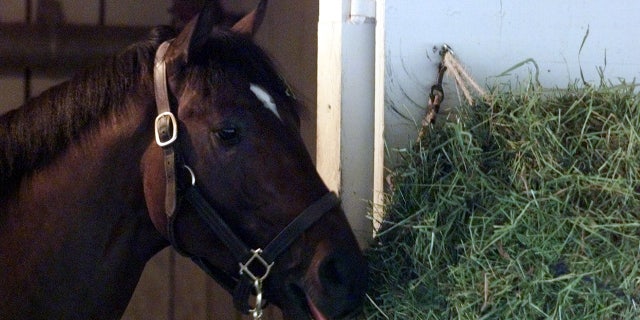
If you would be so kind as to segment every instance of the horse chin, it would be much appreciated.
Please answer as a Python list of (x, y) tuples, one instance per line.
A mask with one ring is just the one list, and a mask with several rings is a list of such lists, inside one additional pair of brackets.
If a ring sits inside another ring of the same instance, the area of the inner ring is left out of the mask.
[(279, 299), (273, 301), (282, 311), (284, 319), (289, 320), (302, 320), (300, 319), (323, 320), (354, 319), (363, 310), (359, 307), (355, 307), (351, 308), (343, 305), (344, 309), (335, 309), (335, 304), (322, 300), (328, 298), (317, 292), (318, 288), (310, 285), (297, 282), (291, 282), (284, 286), (280, 292)]
[(307, 295), (307, 305), (310, 312), (314, 320), (327, 320), (329, 319), (322, 314), (322, 313), (309, 297)]
[(289, 302), (281, 307), (284, 319), (298, 320), (301, 319), (326, 320), (331, 319), (324, 315), (319, 309), (309, 296), (305, 293), (303, 289), (295, 285), (291, 285), (287, 290), (287, 294)]

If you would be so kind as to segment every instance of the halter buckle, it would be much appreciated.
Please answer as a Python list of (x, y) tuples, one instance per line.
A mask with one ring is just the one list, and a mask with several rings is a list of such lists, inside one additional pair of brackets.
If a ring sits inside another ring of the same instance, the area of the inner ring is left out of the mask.
[(174, 115), (169, 111), (163, 112), (158, 115), (155, 120), (155, 136), (156, 142), (158, 146), (163, 147), (167, 146), (173, 143), (177, 138), (178, 134), (178, 130), (177, 121)]
[[(268, 263), (261, 255), (263, 251), (259, 248), (250, 250), (252, 253), (251, 257), (244, 263), (239, 263), (240, 267), (240, 275), (246, 274), (253, 281), (253, 285), (256, 292), (256, 302), (255, 307), (250, 309), (249, 311), (252, 315), (254, 319), (261, 319), (263, 314), (263, 308), (266, 303), (262, 296), (263, 292), (262, 289), (262, 285), (263, 281), (267, 278), (274, 263)], [(254, 260), (261, 264), (265, 268), (265, 272), (262, 276), (258, 276), (251, 272), (249, 267), (253, 262)]]
[[(245, 274), (250, 277), (252, 281), (259, 281), (261, 282), (268, 277), (271, 269), (274, 264), (273, 262), (269, 264), (261, 255), (262, 249), (259, 248), (254, 250), (249, 250), (252, 252), (252, 256), (244, 263), (239, 263), (240, 267), (240, 275)], [(254, 260), (260, 263), (266, 270), (262, 276), (258, 276), (254, 274), (254, 273), (250, 271), (249, 267), (254, 261)]]

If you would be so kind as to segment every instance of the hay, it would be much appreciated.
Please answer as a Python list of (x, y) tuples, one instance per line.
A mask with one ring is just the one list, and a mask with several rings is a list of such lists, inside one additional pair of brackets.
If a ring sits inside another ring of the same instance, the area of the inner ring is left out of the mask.
[(634, 91), (634, 85), (580, 87), (573, 85), (566, 90), (544, 91), (533, 88), (494, 91), (482, 106), (460, 107), (459, 121), (448, 121), (427, 129), (424, 138), (417, 143), (399, 152), (405, 163), (393, 173), (393, 190), (387, 197), (383, 226), (373, 247), (367, 252), (371, 269), (370, 303), (365, 308), (367, 319), (627, 319), (640, 317), (640, 135), (640, 98)]

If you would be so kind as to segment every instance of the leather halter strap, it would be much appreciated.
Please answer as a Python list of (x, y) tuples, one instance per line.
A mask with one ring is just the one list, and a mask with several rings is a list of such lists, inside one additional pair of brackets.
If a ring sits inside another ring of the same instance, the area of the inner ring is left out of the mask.
[(154, 87), (156, 103), (158, 114), (155, 120), (154, 126), (156, 143), (163, 149), (166, 184), (165, 195), (165, 211), (168, 219), (172, 219), (176, 208), (176, 196), (175, 151), (172, 144), (177, 140), (178, 128), (176, 119), (171, 111), (166, 76), (166, 65), (164, 57), (171, 41), (167, 41), (162, 43), (156, 52), (154, 70)]
[[(195, 177), (190, 170), (193, 180), (191, 185), (181, 189), (176, 187), (177, 183), (176, 173), (177, 157), (174, 147), (176, 143), (178, 134), (178, 123), (171, 110), (166, 77), (166, 65), (164, 58), (171, 41), (167, 41), (161, 44), (156, 53), (154, 71), (154, 86), (158, 115), (155, 122), (156, 143), (163, 149), (166, 184), (165, 197), (165, 213), (167, 217), (167, 231), (168, 239), (176, 251), (190, 258), (208, 274), (233, 293), (235, 307), (245, 314), (262, 307), (259, 302), (253, 310), (249, 304), (249, 298), (256, 286), (257, 280), (261, 283), (269, 274), (270, 270), (276, 259), (280, 255), (306, 230), (328, 211), (339, 205), (339, 200), (335, 193), (331, 192), (327, 193), (304, 210), (293, 220), (269, 243), (264, 248), (250, 249), (233, 231), (224, 220), (206, 200), (199, 191), (195, 183)], [(195, 256), (182, 249), (176, 238), (175, 231), (176, 209), (180, 201), (186, 202), (196, 211), (199, 216), (225, 245), (238, 263), (240, 268), (239, 274), (235, 276), (214, 268), (202, 257)], [(256, 268), (250, 268), (256, 264), (262, 264), (261, 274), (256, 274)], [(261, 295), (261, 291), (256, 294)]]
[[(263, 280), (268, 276), (270, 268), (278, 257), (306, 230), (327, 212), (339, 204), (339, 198), (332, 192), (327, 193), (304, 210), (293, 220), (263, 249), (251, 249), (241, 240), (237, 237), (222, 218), (209, 204), (198, 191), (196, 187), (190, 187), (184, 192), (183, 199), (193, 206), (199, 216), (228, 248), (240, 266), (240, 278), (234, 278), (237, 282), (233, 294), (235, 307), (245, 313), (251, 309), (248, 303), (256, 278)], [(204, 270), (210, 275), (218, 280), (220, 276), (219, 271), (212, 270), (210, 266), (200, 257), (188, 255)], [(250, 266), (255, 264), (261, 264), (266, 271), (262, 274), (254, 274)], [(173, 242), (176, 247), (175, 238)]]

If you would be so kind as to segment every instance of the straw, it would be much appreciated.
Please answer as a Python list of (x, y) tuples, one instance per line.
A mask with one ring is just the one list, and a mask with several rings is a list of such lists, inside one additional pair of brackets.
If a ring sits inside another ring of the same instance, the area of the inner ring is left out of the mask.
[(398, 151), (404, 163), (392, 173), (393, 189), (386, 196), (384, 221), (375, 243), (367, 252), (371, 268), (370, 300), (365, 309), (366, 319), (628, 319), (640, 317), (640, 149), (640, 100), (631, 83), (616, 86), (586, 87), (573, 84), (564, 90), (543, 90), (536, 86), (515, 87), (503, 92), (492, 91), (481, 105), (459, 107), (458, 121), (429, 125), (422, 140)]

